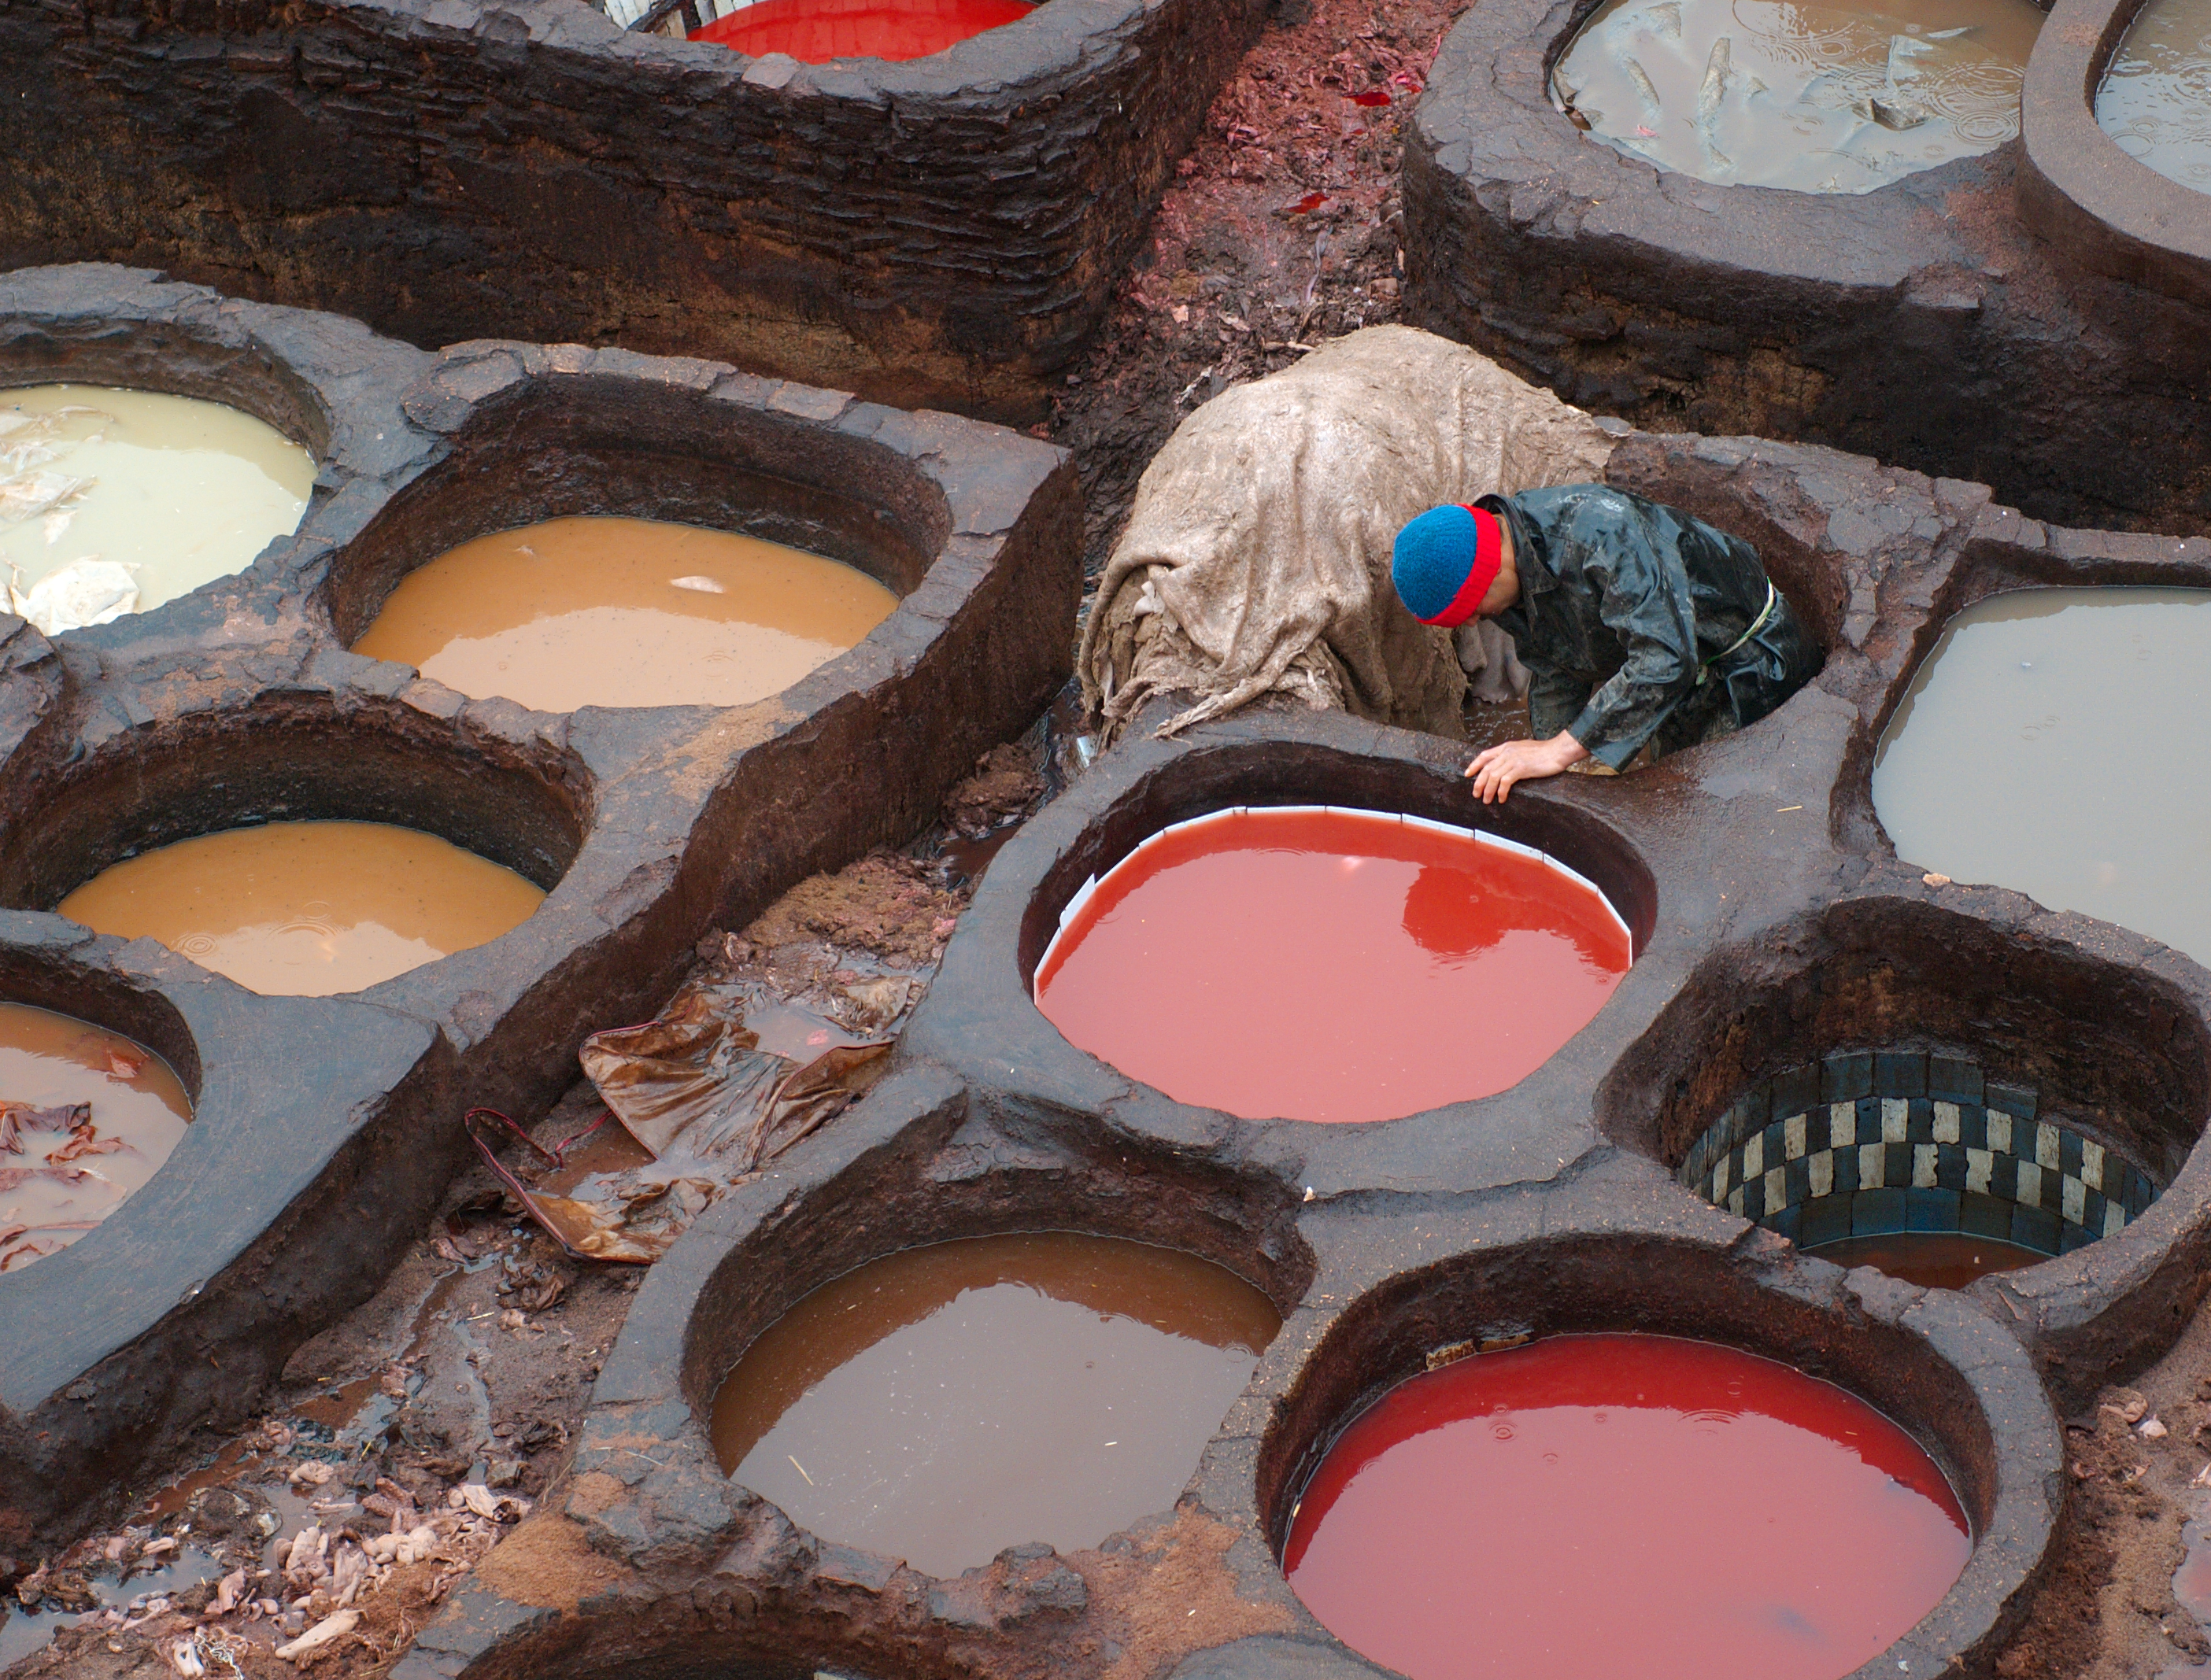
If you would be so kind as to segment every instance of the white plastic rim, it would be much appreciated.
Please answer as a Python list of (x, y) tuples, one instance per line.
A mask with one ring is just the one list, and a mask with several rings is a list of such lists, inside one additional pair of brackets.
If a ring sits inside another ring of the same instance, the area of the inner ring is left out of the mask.
[[(1287, 804), (1253, 807), (1240, 805), (1214, 811), (1166, 825), (1148, 837), (1106, 872), (1107, 876), (1135, 861), (1169, 837), (1257, 812), (1281, 814), (1342, 814), (1416, 827), (1493, 847), (1537, 861), (1590, 892), (1609, 913), (1627, 941), (1633, 964), (1633, 933), (1606, 893), (1585, 876), (1542, 850), (1485, 831), (1402, 813), (1332, 805)], [(1061, 909), (1055, 932), (1034, 969), (1037, 975), (1045, 974), (1070, 922), (1096, 892), (1103, 878), (1093, 873)]]

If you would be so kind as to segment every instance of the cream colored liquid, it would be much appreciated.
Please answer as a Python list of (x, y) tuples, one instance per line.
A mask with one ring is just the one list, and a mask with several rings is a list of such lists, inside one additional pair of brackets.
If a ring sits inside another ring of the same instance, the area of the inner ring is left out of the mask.
[[(294, 531), (305, 511), (318, 468), (312, 454), (257, 419), (221, 404), (152, 392), (58, 384), (0, 390), (0, 571), (11, 567), (13, 588), (37, 607), (36, 586), (65, 567), (120, 566), (136, 594), (121, 610), (146, 610), (246, 567), (270, 541)], [(40, 623), (48, 631), (72, 625)]]
[[(181, 1139), (191, 1108), (181, 1082), (166, 1063), (141, 1044), (80, 1020), (29, 1006), (0, 1002), (0, 1111), (15, 1109), (14, 1125), (0, 1113), (0, 1272), (18, 1268), (76, 1241), (150, 1179)], [(23, 1112), (64, 1108), (88, 1104), (89, 1131), (76, 1132)]]
[(2044, 15), (2028, 0), (1883, 0), (1863, 6), (1785, 3), (1785, 0), (1609, 0), (1593, 14), (1554, 71), (1554, 96), (1608, 144), (1665, 168), (1711, 181), (1833, 193), (1862, 193), (1945, 161), (1989, 151), (2017, 135), (2023, 71)]
[(268, 994), (327, 995), (360, 990), (456, 952), (487, 943), (525, 921), (546, 895), (521, 875), (426, 833), (384, 824), (320, 820), (233, 830), (179, 842), (112, 866), (62, 900), (58, 912), (98, 932), (126, 938), (149, 937), (255, 991)]
[(2121, 147), (2162, 175), (2198, 190), (2211, 190), (2211, 0), (2149, 0), (2133, 21), (2107, 69), (2095, 104), (2099, 124)]
[(502, 696), (537, 710), (569, 711), (583, 705), (745, 704), (778, 692), (862, 639), (897, 607), (897, 598), (881, 583), (851, 566), (758, 539), (692, 527), (627, 518), (572, 517), (477, 539), (432, 560), (403, 579), (353, 651), (415, 667), (426, 675), (470, 697)]
[(2015, 888), (2054, 909), (2079, 911), (2142, 932), (2211, 964), (2211, 590), (2050, 589), (2004, 593), (1972, 607), (1950, 621), (1883, 738), (1871, 785), (1877, 812), (1902, 861), (1959, 880)]

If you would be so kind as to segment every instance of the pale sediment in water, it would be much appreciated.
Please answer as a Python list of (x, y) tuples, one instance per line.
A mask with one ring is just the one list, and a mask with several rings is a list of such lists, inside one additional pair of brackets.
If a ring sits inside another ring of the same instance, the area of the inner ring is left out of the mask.
[(2012, 887), (2053, 909), (2078, 911), (2132, 928), (2211, 964), (2211, 891), (2207, 893), (2205, 837), (2211, 830), (2211, 590), (2050, 589), (2009, 592), (1980, 602), (1951, 619), (1885, 734), (1871, 781), (1876, 812), (1903, 861), (1966, 882)]
[(1717, 183), (1754, 184), (1814, 192), (1861, 193), (1954, 159), (1989, 152), (2017, 135), (2023, 71), (2044, 15), (2029, 0), (1881, 0), (1878, 5), (1797, 4), (1770, 0), (1607, 0), (1586, 22), (1553, 73), (1553, 99), (1601, 140), (1666, 169)]
[(317, 470), (313, 456), (267, 424), (222, 404), (154, 392), (58, 384), (0, 391), (0, 555), (17, 611), (49, 633), (151, 608), (247, 567), (270, 541), (294, 532), (304, 513)]
[(525, 921), (545, 896), (543, 891), (511, 870), (428, 834), (386, 824), (312, 820), (238, 829), (181, 841), (113, 865), (63, 899), (58, 912), (99, 932), (126, 938), (149, 937), (255, 991), (269, 994), (326, 995), (360, 990), (451, 953), (487, 943)]
[(812, 1532), (948, 1577), (987, 1562), (1006, 1546), (1041, 1540), (1064, 1552), (1092, 1546), (1142, 1516), (1169, 1512), (1281, 1320), (1266, 1296), (1225, 1269), (1187, 1254), (1142, 1243), (1062, 1231), (946, 1242), (888, 1255), (813, 1292), (762, 1333), (745, 1352), (715, 1399), (712, 1434), (724, 1468)]
[(80, 1239), (153, 1176), (173, 1151), (191, 1117), (191, 1103), (178, 1076), (156, 1055), (135, 1041), (77, 1019), (29, 1006), (0, 1002), (0, 1272), (18, 1268)]
[(353, 651), (417, 667), (423, 674), (474, 698), (504, 697), (536, 710), (566, 712), (582, 706), (737, 705), (772, 696), (863, 639), (898, 606), (892, 591), (857, 568), (798, 550), (736, 534), (626, 517), (567, 517), (473, 540), (417, 568), (397, 585)]
[(2135, 18), (2108, 66), (2095, 103), (2099, 124), (2123, 149), (2162, 175), (2198, 190), (2211, 190), (2211, 0), (2149, 0)]

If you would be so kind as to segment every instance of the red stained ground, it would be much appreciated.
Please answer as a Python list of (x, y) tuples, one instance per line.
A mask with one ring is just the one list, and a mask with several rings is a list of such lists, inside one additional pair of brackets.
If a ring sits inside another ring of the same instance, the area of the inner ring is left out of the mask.
[(1404, 1382), (1354, 1422), (1320, 1466), (1293, 1516), (1284, 1567), (1298, 1594), (1331, 1631), (1362, 1654), (1424, 1680), (1837, 1680), (1881, 1651), (1934, 1606), (1962, 1570), (1972, 1548), (1964, 1513), (1936, 1465), (1902, 1429), (1848, 1393), (1776, 1363), (1713, 1345), (1651, 1335), (1566, 1336), (1459, 1362)]
[(1382, 816), (1258, 810), (1164, 836), (1108, 873), (1038, 972), (1038, 1004), (1069, 1041), (1175, 1098), (1249, 1117), (1348, 1121), (1381, 1121), (1505, 1090), (1538, 1067), (1601, 1008), (1629, 964), (1628, 937), (1596, 893), (1539, 860)]
[(780, 51), (804, 63), (821, 63), (840, 57), (908, 60), (936, 53), (984, 31), (1025, 17), (1033, 8), (1027, 0), (760, 0), (699, 28), (690, 39), (714, 42), (754, 56)]

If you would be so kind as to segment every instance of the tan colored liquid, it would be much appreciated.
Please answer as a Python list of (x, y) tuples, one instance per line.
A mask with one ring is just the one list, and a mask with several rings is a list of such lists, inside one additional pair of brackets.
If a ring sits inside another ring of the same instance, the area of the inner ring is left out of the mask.
[(2095, 103), (2099, 124), (2122, 148), (2163, 176), (2199, 190), (2211, 191), (2211, 0), (2151, 0), (2135, 16), (2106, 71)]
[[(136, 1042), (64, 1015), (27, 1006), (0, 1002), (0, 1108), (20, 1105), (13, 1127), (1, 1119), (0, 1169), (0, 1272), (20, 1267), (76, 1241), (150, 1179), (180, 1140), (191, 1109), (182, 1084), (165, 1062)], [(90, 1131), (76, 1133), (21, 1112), (64, 1108), (88, 1104)]]
[(730, 533), (630, 518), (572, 517), (477, 539), (432, 560), (403, 579), (353, 651), (415, 667), (427, 676), (470, 697), (502, 696), (536, 710), (569, 711), (583, 706), (736, 705), (772, 696), (863, 638), (898, 606), (892, 591), (856, 568), (801, 551)]
[(930, 1574), (953, 1576), (1017, 1544), (1045, 1540), (1063, 1551), (1092, 1546), (1142, 1516), (1170, 1510), (1281, 1320), (1265, 1296), (1221, 1267), (1172, 1249), (1071, 1233), (1040, 1233), (943, 1242), (887, 1256), (815, 1291), (760, 1336), (735, 1367), (716, 1399), (711, 1431), (724, 1467), (815, 1534), (905, 1560)]
[(1871, 783), (1876, 810), (1902, 861), (1957, 880), (2013, 887), (2054, 909), (2080, 911), (2147, 934), (2211, 964), (2211, 591), (2129, 589), (2022, 590), (1992, 597), (1957, 615), (1947, 625), (1884, 736)]
[(1668, 169), (1714, 182), (1857, 194), (1951, 160), (1988, 152), (2017, 135), (2023, 72), (2044, 14), (2028, 0), (1885, 0), (1858, 5), (1766, 0), (1609, 0), (1594, 13), (1554, 71), (1554, 97), (1609, 145)]
[(58, 912), (102, 934), (154, 940), (258, 993), (325, 996), (359, 990), (458, 951), (487, 943), (525, 921), (546, 895), (517, 873), (431, 835), (386, 824), (313, 820), (238, 829), (179, 842), (112, 866), (62, 900)]
[(0, 390), (0, 573), (12, 567), (14, 587), (24, 595), (63, 567), (104, 561), (123, 566), (136, 592), (132, 611), (151, 608), (248, 565), (270, 541), (294, 531), (305, 511), (317, 470), (312, 454), (257, 419), (218, 403), (152, 392), (58, 384)]

